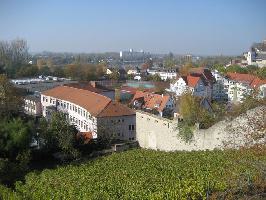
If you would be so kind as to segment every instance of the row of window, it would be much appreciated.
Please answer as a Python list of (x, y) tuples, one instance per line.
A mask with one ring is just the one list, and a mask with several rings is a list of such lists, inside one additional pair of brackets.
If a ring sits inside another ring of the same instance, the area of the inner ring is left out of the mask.
[(89, 130), (88, 125), (84, 122), (83, 121), (71, 116), (69, 116), (69, 121), (76, 124), (77, 126), (78, 124), (81, 128), (86, 130), (87, 132)]
[[(90, 119), (93, 118), (87, 111), (82, 109), (77, 106), (76, 106), (73, 104), (67, 102), (59, 101), (56, 102), (56, 100), (52, 98), (50, 98), (50, 103), (54, 105), (56, 104), (56, 106), (60, 106), (61, 108), (73, 111), (79, 114), (79, 115)], [(43, 101), (44, 101), (48, 102), (48, 98), (43, 97)]]

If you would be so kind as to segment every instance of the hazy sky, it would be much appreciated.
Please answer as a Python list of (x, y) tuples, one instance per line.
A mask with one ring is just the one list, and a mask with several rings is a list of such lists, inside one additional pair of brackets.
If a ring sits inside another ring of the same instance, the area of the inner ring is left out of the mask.
[(152, 0), (32, 0), (0, 0), (0, 40), (9, 40), (19, 37), (27, 40), (30, 47), (30, 51), (42, 51), (87, 52), (100, 52), (125, 50), (131, 48), (137, 51), (141, 49), (155, 53), (165, 53), (172, 52), (180, 54), (187, 53), (206, 55), (222, 54), (225, 55), (240, 54), (248, 49), (253, 42), (258, 42), (266, 38), (266, 0)]

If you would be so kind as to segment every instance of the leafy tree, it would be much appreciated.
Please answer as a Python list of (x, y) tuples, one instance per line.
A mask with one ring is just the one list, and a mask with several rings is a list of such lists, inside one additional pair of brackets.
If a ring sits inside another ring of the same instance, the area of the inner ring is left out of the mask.
[(183, 76), (187, 76), (188, 75), (191, 68), (193, 68), (193, 64), (190, 62), (187, 63), (179, 69), (179, 73)]
[(6, 75), (0, 74), (0, 117), (3, 116), (1, 117), (6, 116), (4, 117), (10, 116), (18, 112), (21, 107), (22, 103), (22, 100), (17, 90), (9, 81)]
[(52, 117), (50, 123), (48, 123), (43, 120), (41, 120), (40, 127), (40, 138), (44, 140), (44, 144), (46, 149), (52, 148), (53, 150), (58, 149), (62, 151), (75, 157), (78, 155), (78, 151), (75, 148), (76, 137), (77, 131), (74, 126), (70, 125), (64, 113), (56, 112), (52, 114)]
[(221, 64), (216, 64), (212, 67), (222, 74), (226, 74), (226, 68)]
[(23, 122), (20, 118), (12, 119), (13, 120), (3, 119), (0, 123), (0, 182), (8, 184), (12, 183), (23, 175), (28, 169), (28, 164), (30, 160), (30, 154), (29, 145), (31, 141), (33, 130), (32, 124)]
[(260, 78), (265, 79), (266, 79), (266, 67), (263, 67), (257, 70), (257, 74)]
[(119, 70), (115, 70), (109, 75), (110, 79), (115, 80), (119, 80), (120, 75), (118, 71)]
[(26, 123), (24, 123), (19, 117), (18, 119), (6, 120), (2, 120), (0, 123), (0, 157), (9, 158), (15, 158), (19, 153), (24, 151), (28, 149), (31, 139), (32, 134), (31, 130), (32, 126)]
[(38, 71), (39, 75), (45, 75), (43, 76), (51, 75), (51, 72), (49, 67), (47, 66), (42, 66), (44, 67), (40, 67), (39, 72)]
[(157, 82), (162, 81), (162, 80), (159, 74), (153, 74), (155, 75), (150, 75), (146, 78), (148, 79), (146, 80), (153, 81)]
[(0, 59), (1, 61), (4, 65), (4, 69), (7, 74), (9, 77), (13, 77), (18, 69), (22, 66), (20, 65), (26, 64), (29, 56), (28, 51), (27, 41), (20, 39), (16, 39), (9, 42), (5, 41), (0, 41)]
[(16, 73), (16, 77), (32, 77), (38, 75), (39, 71), (38, 67), (35, 65), (26, 65), (22, 66), (18, 69)]
[(238, 65), (232, 65), (226, 68), (226, 72), (231, 72), (242, 73), (247, 74), (248, 72), (249, 71), (245, 68), (241, 67)]

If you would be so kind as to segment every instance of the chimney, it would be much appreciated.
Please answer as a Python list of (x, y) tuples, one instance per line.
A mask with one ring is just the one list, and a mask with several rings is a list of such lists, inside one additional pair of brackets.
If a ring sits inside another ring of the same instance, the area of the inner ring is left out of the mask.
[(95, 88), (96, 88), (96, 82), (94, 81), (90, 81), (91, 86)]

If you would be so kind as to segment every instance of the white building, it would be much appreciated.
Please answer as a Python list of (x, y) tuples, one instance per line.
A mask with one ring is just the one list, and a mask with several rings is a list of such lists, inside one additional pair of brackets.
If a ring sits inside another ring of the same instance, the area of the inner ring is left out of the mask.
[(81, 89), (65, 86), (60, 86), (46, 91), (41, 94), (41, 99), (43, 112), (43, 116), (50, 120), (52, 112), (56, 111), (60, 111), (67, 114), (67, 117), (70, 123), (76, 126), (77, 129), (81, 132), (86, 132), (91, 134), (94, 139), (105, 135), (112, 136), (118, 139), (125, 140), (135, 140), (135, 125), (136, 127), (135, 118), (135, 112), (129, 108), (119, 103), (113, 101), (109, 98), (93, 92), (87, 90)]
[(144, 50), (137, 51), (133, 51), (135, 50), (131, 49), (128, 51), (120, 51), (120, 58), (123, 62), (128, 63), (135, 63), (144, 62), (145, 59), (150, 57), (150, 54), (146, 52), (142, 51)]
[(261, 43), (256, 43), (252, 45), (251, 50), (247, 53), (246, 58), (249, 66), (250, 65), (257, 65), (259, 67), (266, 67), (266, 40), (265, 40)]
[(258, 97), (262, 98), (266, 98), (266, 80), (262, 80), (259, 78), (253, 75), (248, 74), (232, 73), (228, 73), (225, 79), (224, 84), (225, 89), (228, 89), (227, 93), (228, 95), (228, 100), (231, 102), (242, 102), (245, 97), (245, 95), (251, 94), (252, 91), (256, 90), (260, 93)]
[(177, 75), (177, 71), (175, 69), (163, 70), (151, 70), (149, 69), (147, 70), (148, 74), (153, 75), (154, 75), (158, 74), (161, 78), (161, 79), (165, 81), (169, 79), (171, 80), (172, 79), (176, 79)]
[(42, 108), (41, 101), (40, 97), (32, 95), (29, 95), (24, 97), (24, 112), (29, 115), (37, 116), (41, 116), (42, 114)]
[(176, 96), (181, 96), (184, 92), (189, 91), (195, 96), (209, 98), (210, 96), (208, 85), (206, 85), (201, 77), (188, 75), (189, 76), (182, 76), (178, 78), (175, 82), (170, 84), (170, 89), (167, 90), (174, 93), (175, 93)]
[(211, 72), (213, 73), (212, 74), (215, 79), (215, 83), (213, 84), (212, 91), (212, 99), (218, 101), (227, 101), (228, 99), (228, 87), (229, 83), (228, 79), (227, 79), (221, 74), (216, 70), (215, 70)]

